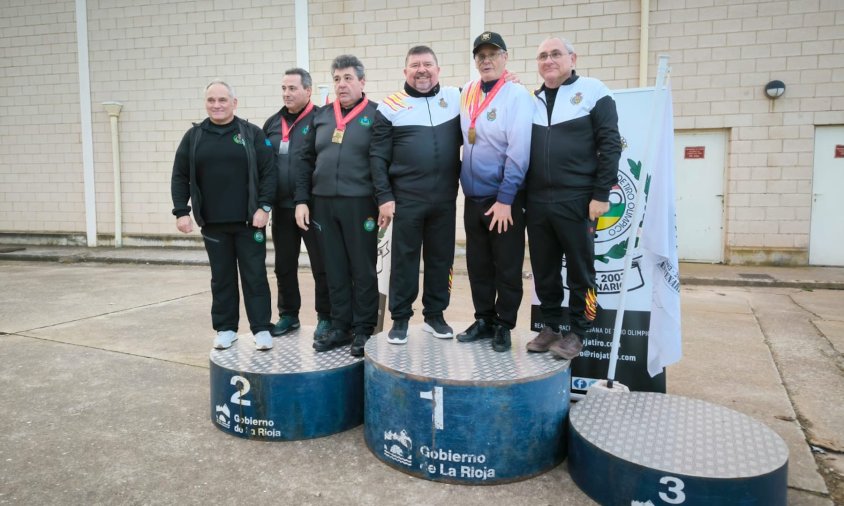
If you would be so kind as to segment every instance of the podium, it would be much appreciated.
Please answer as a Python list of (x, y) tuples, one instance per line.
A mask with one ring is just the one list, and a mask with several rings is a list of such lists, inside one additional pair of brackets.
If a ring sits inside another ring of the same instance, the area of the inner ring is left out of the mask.
[(271, 441), (284, 441), (314, 438), (334, 434), (354, 427), (363, 423), (363, 359), (350, 356), (348, 345), (321, 354), (312, 349), (314, 326), (303, 326), (293, 332), (273, 339), (274, 348), (266, 351), (256, 351), (251, 334), (242, 334), (230, 349), (211, 351), (210, 358), (210, 404), (212, 421), (220, 430), (242, 438)]
[(744, 505), (771, 506), (785, 505), (787, 501), (787, 472), (788, 450), (783, 440), (768, 427), (739, 412), (698, 400), (652, 392), (600, 393), (591, 392), (571, 409), (568, 470), (575, 483), (589, 496), (602, 505), (638, 505), (681, 504), (688, 506)]
[[(455, 339), (437, 339), (416, 325), (409, 327), (407, 345), (388, 344), (385, 331), (369, 340), (365, 349), (365, 443), (375, 457), (395, 469), (419, 478), (450, 483), (473, 484), (495, 484), (523, 480), (542, 473), (558, 465), (566, 456), (565, 426), (569, 407), (570, 362), (556, 360), (548, 354), (529, 354), (524, 346), (536, 333), (515, 329), (512, 335), (513, 349), (500, 353), (491, 349), (491, 339), (462, 344)], [(455, 328), (466, 328), (459, 323)]]

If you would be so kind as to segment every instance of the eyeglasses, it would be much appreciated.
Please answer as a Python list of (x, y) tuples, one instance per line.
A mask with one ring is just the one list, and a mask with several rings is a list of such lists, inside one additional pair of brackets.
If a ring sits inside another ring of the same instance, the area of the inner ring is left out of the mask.
[(492, 62), (498, 59), (504, 51), (498, 51), (498, 52), (486, 54), (480, 53), (475, 54), (475, 58), (476, 62), (481, 63), (488, 60), (488, 61)]
[(565, 53), (558, 50), (554, 50), (553, 52), (547, 53), (544, 52), (537, 55), (535, 59), (539, 62), (543, 61), (550, 57), (554, 61), (562, 59), (564, 55), (565, 56), (573, 53)]

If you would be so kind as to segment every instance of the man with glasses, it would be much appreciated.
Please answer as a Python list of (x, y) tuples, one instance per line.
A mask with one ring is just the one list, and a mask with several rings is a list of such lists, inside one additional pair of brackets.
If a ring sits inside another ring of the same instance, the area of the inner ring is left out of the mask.
[[(538, 336), (526, 345), (529, 352), (549, 352), (557, 358), (570, 360), (578, 356), (582, 348), (582, 340), (596, 316), (597, 306), (594, 260), (594, 237), (597, 219), (609, 210), (609, 192), (616, 183), (621, 147), (616, 106), (610, 91), (600, 80), (577, 75), (574, 69), (577, 57), (572, 45), (564, 39), (553, 37), (547, 39), (539, 46), (536, 59), (539, 73), (545, 83), (536, 91), (529, 173), (527, 179), (527, 227), (532, 268), (544, 326)], [(562, 334), (564, 289), (561, 273), (563, 255), (566, 259), (567, 284), (569, 288), (568, 312), (570, 331)]]
[(408, 51), (404, 72), (406, 80), (402, 91), (392, 94), (380, 103), (373, 128), (370, 156), (376, 196), (379, 202), (387, 201), (380, 206), (379, 226), (386, 227), (393, 219), (389, 304), (393, 325), (386, 338), (390, 344), (406, 344), (408, 323), (413, 314), (412, 305), (418, 295), (420, 256), (424, 253), (423, 329), (438, 338), (451, 339), (454, 331), (444, 320), (443, 313), (449, 304), (451, 271), (454, 257), (456, 200), (460, 165), (459, 151), (462, 140), (460, 128), (460, 92), (457, 88), (440, 86), (438, 62), (433, 50), (426, 46), (415, 46)]
[(314, 228), (303, 230), (297, 226), (294, 214), (294, 194), (296, 182), (296, 175), (293, 169), (292, 154), (297, 151), (307, 134), (312, 116), (320, 109), (311, 102), (312, 88), (312, 78), (306, 70), (299, 68), (291, 68), (285, 72), (281, 83), (283, 107), (265, 122), (263, 129), (275, 152), (278, 181), (276, 200), (273, 210), (272, 231), (275, 254), (275, 271), (277, 282), (279, 320), (270, 332), (275, 336), (284, 335), (300, 327), (299, 312), (301, 305), (301, 297), (298, 280), (298, 264), (301, 242), (304, 241), (307, 250), (315, 288), (315, 307), (318, 319), (313, 338), (319, 339), (326, 334), (330, 326), (330, 304), (321, 244)]
[(510, 330), (515, 327), (518, 309), (523, 295), (521, 274), (524, 257), (524, 181), (530, 155), (531, 117), (534, 109), (529, 93), (520, 85), (506, 81), (507, 47), (500, 34), (487, 31), (476, 37), (473, 46), (473, 53), (480, 78), (465, 85), (461, 94), (461, 124), (464, 148), (460, 180), (465, 199), (464, 224), (466, 235), (466, 257), (476, 321), (457, 337), (458, 341), (467, 342), (491, 338), (493, 350), (502, 352), (511, 348)]

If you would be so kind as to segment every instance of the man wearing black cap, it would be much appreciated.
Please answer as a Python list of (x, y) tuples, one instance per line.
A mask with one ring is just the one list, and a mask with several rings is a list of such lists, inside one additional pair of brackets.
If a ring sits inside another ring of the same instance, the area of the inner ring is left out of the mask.
[[(538, 336), (527, 345), (528, 352), (549, 352), (557, 358), (570, 360), (578, 356), (582, 348), (582, 340), (597, 314), (596, 272), (594, 266), (594, 236), (597, 219), (609, 210), (609, 192), (616, 183), (621, 147), (616, 106), (610, 91), (600, 80), (577, 75), (574, 69), (577, 56), (569, 41), (551, 36), (539, 46), (536, 58), (539, 73), (545, 82), (536, 92), (531, 155), (531, 169), (528, 175), (528, 211), (527, 229), (530, 240), (531, 262), (544, 325)], [(563, 255), (566, 259), (567, 282), (570, 293), (568, 311), (571, 330), (562, 335), (558, 329), (564, 318), (562, 306), (564, 294), (561, 272)]]
[(532, 100), (528, 92), (520, 85), (505, 81), (508, 55), (505, 42), (498, 33), (486, 31), (475, 39), (473, 52), (480, 79), (465, 84), (461, 94), (461, 122), (464, 148), (460, 180), (465, 197), (464, 224), (466, 235), (466, 256), (476, 322), (456, 337), (462, 343), (491, 337), (493, 350), (501, 352), (509, 350), (511, 346), (510, 330), (515, 327), (517, 315), (523, 292), (521, 274), (524, 257), (524, 182), (530, 156)]

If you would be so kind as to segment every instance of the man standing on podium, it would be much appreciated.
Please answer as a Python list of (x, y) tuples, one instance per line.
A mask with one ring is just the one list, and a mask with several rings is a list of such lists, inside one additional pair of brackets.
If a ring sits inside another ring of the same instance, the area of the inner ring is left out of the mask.
[(439, 83), (439, 68), (436, 56), (429, 46), (415, 46), (408, 50), (404, 72), (406, 80), (403, 90), (393, 94), (380, 103), (373, 128), (370, 156), (377, 199), (386, 203), (380, 205), (379, 225), (386, 227), (393, 222), (389, 300), (389, 308), (394, 323), (386, 338), (391, 345), (407, 343), (408, 320), (413, 316), (412, 305), (418, 296), (419, 286), (420, 256), (424, 256), (423, 313), (425, 322), (423, 329), (438, 338), (451, 339), (454, 332), (442, 316), (449, 303), (451, 287), (450, 281), (454, 255), (456, 203), (460, 165), (460, 91), (453, 87), (441, 87)]
[(216, 349), (230, 348), (238, 338), (239, 306), (238, 271), (241, 279), (245, 307), (257, 350), (272, 349), (271, 295), (267, 279), (265, 262), (266, 256), (265, 231), (276, 190), (276, 176), (270, 144), (261, 129), (235, 116), (237, 101), (233, 88), (223, 81), (214, 80), (205, 89), (205, 107), (209, 117), (186, 132), (176, 152), (171, 179), (171, 192), (177, 229), (184, 234), (192, 232), (191, 210), (203, 237), (211, 269), (212, 325), (217, 334), (213, 344)]
[[(325, 262), (331, 307), (331, 328), (324, 337), (315, 340), (313, 346), (316, 351), (323, 352), (351, 343), (350, 354), (357, 357), (363, 356), (365, 343), (371, 335), (377, 322), (378, 292), (376, 268), (377, 250), (378, 213), (370, 170), (369, 148), (377, 104), (368, 100), (363, 91), (365, 83), (364, 66), (356, 56), (340, 55), (331, 63), (336, 100), (314, 114), (311, 127), (296, 158), (298, 163), (295, 216), (298, 226), (304, 230), (314, 227), (322, 236), (326, 255)], [(308, 203), (313, 198), (313, 217)]]
[(299, 314), (301, 302), (298, 279), (298, 263), (301, 243), (303, 239), (307, 250), (315, 288), (315, 307), (317, 314), (317, 325), (313, 337), (318, 340), (327, 333), (330, 326), (330, 302), (324, 264), (322, 246), (314, 229), (304, 230), (297, 226), (294, 210), (294, 195), (296, 184), (295, 166), (292, 162), (293, 153), (297, 152), (309, 130), (312, 117), (319, 109), (311, 102), (312, 88), (312, 78), (305, 69), (293, 68), (286, 71), (282, 81), (282, 98), (285, 105), (265, 122), (263, 129), (275, 152), (278, 183), (271, 227), (275, 253), (275, 271), (278, 289), (278, 302), (279, 320), (270, 331), (273, 336), (284, 335), (300, 327)]
[[(578, 356), (583, 346), (582, 341), (597, 314), (596, 272), (594, 265), (594, 237), (598, 218), (609, 210), (609, 192), (616, 183), (621, 149), (616, 105), (609, 89), (600, 80), (577, 75), (574, 68), (577, 56), (569, 41), (551, 36), (538, 47), (536, 61), (544, 84), (535, 94), (530, 170), (528, 174), (527, 228), (536, 292), (540, 302), (543, 326), (538, 336), (526, 345), (529, 352), (549, 352), (557, 358), (570, 360)], [(562, 336), (560, 329), (563, 319), (562, 305), (564, 294), (561, 272), (563, 255), (566, 259), (567, 281), (569, 292), (568, 312), (571, 329)]]
[(524, 258), (525, 231), (524, 206), (524, 181), (530, 156), (531, 122), (534, 107), (529, 93), (520, 85), (506, 81), (507, 47), (501, 35), (487, 31), (475, 38), (473, 54), (481, 78), (466, 84), (461, 93), (461, 123), (464, 147), (460, 181), (465, 198), (464, 225), (466, 233), (466, 257), (476, 321), (465, 331), (457, 335), (458, 341), (468, 342), (491, 337), (494, 351), (504, 352), (511, 348), (511, 329), (515, 327), (517, 315), (523, 292), (521, 275)]

